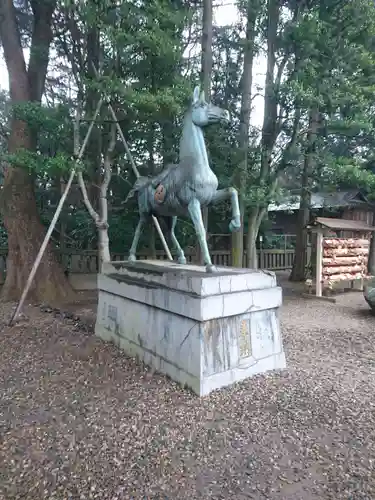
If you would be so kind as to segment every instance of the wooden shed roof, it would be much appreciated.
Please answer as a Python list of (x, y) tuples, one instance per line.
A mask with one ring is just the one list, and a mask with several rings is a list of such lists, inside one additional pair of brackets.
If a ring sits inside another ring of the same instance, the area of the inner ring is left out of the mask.
[(371, 226), (366, 223), (362, 221), (349, 220), (345, 219), (333, 218), (320, 217), (316, 217), (313, 223), (308, 225), (307, 228), (311, 228), (321, 226), (335, 230), (353, 231), (364, 232), (375, 232), (375, 227)]

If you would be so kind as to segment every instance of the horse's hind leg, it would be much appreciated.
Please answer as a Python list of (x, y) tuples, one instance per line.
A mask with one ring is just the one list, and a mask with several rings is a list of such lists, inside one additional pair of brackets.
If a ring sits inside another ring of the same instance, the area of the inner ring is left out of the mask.
[(136, 253), (138, 244), (146, 219), (144, 215), (140, 215), (140, 217), (134, 236), (131, 248), (129, 254), (128, 261), (132, 262), (136, 261)]
[(175, 228), (177, 221), (177, 216), (172, 216), (170, 224), (171, 224), (170, 231), (171, 240), (177, 251), (178, 261), (179, 264), (186, 264), (186, 258), (184, 252), (177, 239), (175, 233)]

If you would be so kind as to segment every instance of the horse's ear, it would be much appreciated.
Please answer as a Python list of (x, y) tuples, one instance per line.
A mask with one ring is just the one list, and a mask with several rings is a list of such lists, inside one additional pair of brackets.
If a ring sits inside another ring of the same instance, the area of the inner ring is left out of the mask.
[(196, 86), (194, 90), (193, 97), (193, 103), (197, 103), (199, 101), (199, 97), (200, 87), (198, 86)]
[(205, 94), (204, 90), (202, 90), (200, 96), (200, 100), (203, 104), (205, 101)]

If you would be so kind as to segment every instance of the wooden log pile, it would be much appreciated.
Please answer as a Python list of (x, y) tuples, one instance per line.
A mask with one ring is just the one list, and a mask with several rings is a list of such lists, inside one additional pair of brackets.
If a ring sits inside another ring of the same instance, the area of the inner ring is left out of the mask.
[(367, 275), (367, 265), (370, 242), (368, 239), (344, 238), (323, 238), (322, 276), (323, 285), (330, 287), (335, 283), (346, 280), (364, 279)]

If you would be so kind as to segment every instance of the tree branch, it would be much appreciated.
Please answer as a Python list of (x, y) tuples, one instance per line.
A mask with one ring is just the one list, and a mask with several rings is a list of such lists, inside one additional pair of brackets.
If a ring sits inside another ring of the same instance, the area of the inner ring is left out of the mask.
[(51, 26), (53, 13), (56, 7), (56, 0), (46, 0), (42, 1), (35, 0), (31, 0), (31, 6), (34, 18), (30, 52), (30, 56), (28, 68), (28, 77), (30, 93), (30, 100), (40, 102), (43, 95), (49, 60), (49, 53), (53, 35)]
[(82, 172), (78, 171), (77, 175), (78, 179), (78, 181), (82, 194), (84, 203), (90, 215), (96, 224), (100, 223), (100, 218), (99, 214), (95, 211), (89, 199), (85, 183), (83, 177)]
[(288, 49), (285, 53), (283, 58), (281, 62), (278, 66), (277, 72), (276, 74), (275, 81), (274, 85), (275, 93), (278, 93), (280, 88), (281, 80), (286, 64), (287, 63), (291, 53), (290, 49), (289, 51)]
[(108, 225), (108, 211), (107, 194), (112, 172), (113, 153), (115, 149), (116, 143), (116, 125), (113, 124), (111, 127), (111, 137), (110, 141), (104, 160), (104, 177), (102, 183), (100, 187), (100, 196), (99, 200), (100, 208), (100, 215), (101, 223)]
[(16, 18), (16, 12), (14, 7), (13, 0), (2, 0), (0, 3), (0, 36), (9, 77), (9, 82), (10, 96), (13, 103), (29, 101), (29, 93), (26, 67), (21, 42), (19, 30)]
[[(94, 221), (96, 225), (100, 222), (100, 217), (98, 213), (94, 209), (89, 199), (85, 182), (83, 176), (81, 169), (77, 173), (78, 183), (80, 187), (82, 194), (84, 203), (90, 215)], [(76, 119), (74, 125), (74, 150), (75, 156), (77, 158), (80, 147), (79, 133), (80, 115), (80, 111), (78, 108), (76, 114)]]
[(277, 136), (277, 98), (275, 90), (274, 69), (275, 71), (276, 57), (277, 30), (280, 14), (280, 4), (278, 0), (268, 0), (267, 7), (267, 66), (265, 82), (264, 112), (261, 143), (261, 157), (260, 178), (261, 182), (265, 181), (269, 173), (270, 167), (272, 150), (274, 146)]
[(297, 143), (297, 141), (301, 134), (299, 130), (300, 126), (301, 113), (301, 109), (297, 107), (293, 121), (293, 127), (292, 131), (291, 138), (284, 150), (281, 160), (279, 163), (278, 167), (274, 169), (274, 173), (275, 179), (288, 165), (291, 151)]

